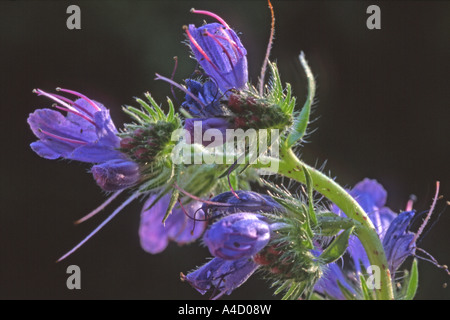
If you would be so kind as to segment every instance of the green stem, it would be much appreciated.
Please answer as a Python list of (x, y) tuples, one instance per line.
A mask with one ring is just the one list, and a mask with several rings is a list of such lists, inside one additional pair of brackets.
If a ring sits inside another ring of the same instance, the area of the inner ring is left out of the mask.
[[(318, 170), (305, 164), (299, 160), (291, 149), (287, 149), (282, 148), (280, 151), (280, 159), (277, 173), (302, 183), (306, 183), (306, 179), (303, 170), (304, 167), (309, 172), (313, 182), (314, 189), (335, 204), (345, 213), (347, 217), (358, 221), (362, 227), (358, 229), (357, 236), (361, 242), (365, 250), (371, 265), (377, 265), (381, 272), (381, 284), (380, 289), (375, 289), (376, 297), (381, 300), (393, 300), (393, 295), (392, 284), (387, 262), (382, 244), (371, 221), (365, 212), (353, 197), (348, 194), (349, 193), (333, 180)], [(269, 166), (257, 164), (255, 167), (265, 168), (270, 170)]]

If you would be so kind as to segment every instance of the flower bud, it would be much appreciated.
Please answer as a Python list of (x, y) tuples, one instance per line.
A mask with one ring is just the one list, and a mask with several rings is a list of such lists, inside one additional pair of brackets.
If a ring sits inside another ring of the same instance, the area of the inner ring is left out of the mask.
[(248, 79), (247, 60), (246, 56), (247, 52), (236, 33), (229, 27), (219, 23), (210, 23), (197, 28), (191, 24), (186, 30), (190, 43), (191, 48), (198, 62), (206, 72), (208, 76), (214, 79), (220, 89), (224, 93), (231, 89), (235, 89), (240, 90), (246, 87)]
[(93, 166), (91, 170), (94, 177), (97, 183), (103, 190), (108, 191), (117, 191), (131, 186), (135, 184), (139, 181), (140, 177), (139, 167), (137, 163), (127, 160), (115, 159), (117, 160), (112, 160)]
[(270, 228), (268, 224), (262, 220), (263, 216), (247, 212), (242, 212), (229, 215), (223, 218), (212, 225), (205, 234), (203, 240), (208, 247), (212, 255), (227, 260), (233, 260), (245, 257), (250, 257), (254, 255), (267, 245), (270, 239)]

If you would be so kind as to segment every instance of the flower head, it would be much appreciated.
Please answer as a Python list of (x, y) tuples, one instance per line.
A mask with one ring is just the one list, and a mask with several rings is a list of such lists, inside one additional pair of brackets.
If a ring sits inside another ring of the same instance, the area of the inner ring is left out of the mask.
[(236, 260), (226, 260), (219, 258), (215, 258), (210, 261), (198, 269), (186, 275), (181, 274), (181, 280), (186, 281), (202, 294), (204, 294), (213, 288), (213, 294), (212, 299), (217, 299), (225, 294), (229, 295), (234, 290), (241, 285), (257, 270), (258, 266), (253, 260), (244, 257)]
[(212, 255), (227, 260), (235, 260), (240, 258), (253, 256), (267, 245), (270, 239), (270, 227), (263, 216), (257, 214), (244, 212), (229, 215), (216, 222), (208, 229), (203, 238), (204, 242), (208, 247)]
[(38, 89), (34, 91), (39, 95), (45, 95), (57, 103), (53, 106), (63, 111), (68, 112), (66, 116), (55, 110), (47, 109), (38, 109), (28, 117), (28, 122), (33, 132), (39, 139), (38, 141), (31, 143), (31, 147), (38, 155), (47, 159), (57, 159), (61, 157), (67, 159), (93, 163), (100, 163), (115, 159), (126, 159), (126, 156), (116, 149), (120, 146), (120, 138), (116, 137), (117, 130), (109, 115), (109, 110), (99, 103), (88, 98), (80, 93), (64, 89), (57, 90), (73, 94), (81, 98), (73, 101), (56, 94), (51, 94)]
[(239, 212), (250, 212), (254, 213), (261, 212), (271, 213), (284, 211), (284, 208), (270, 196), (257, 193), (258, 192), (243, 190), (239, 190), (235, 191), (230, 191), (222, 193), (212, 198), (210, 202), (206, 202), (202, 207), (202, 209), (207, 215), (211, 214), (213, 218), (223, 215), (226, 215)]
[[(367, 213), (374, 225), (381, 240), (383, 240), (387, 230), (396, 217), (395, 213), (385, 206), (387, 198), (387, 193), (383, 186), (375, 180), (370, 179), (366, 179), (356, 184), (354, 188), (349, 192)], [(361, 272), (361, 263), (365, 269), (370, 266), (370, 262), (360, 241), (356, 236), (350, 236), (348, 251), (353, 260), (357, 272)], [(340, 215), (344, 215), (337, 206), (334, 205), (332, 210)]]
[(196, 59), (205, 71), (208, 76), (215, 81), (223, 94), (231, 89), (241, 90), (246, 87), (248, 79), (247, 60), (246, 56), (247, 52), (236, 33), (232, 30), (224, 20), (211, 12), (194, 10), (191, 12), (205, 14), (211, 16), (219, 21), (219, 23), (210, 23), (197, 28), (192, 24), (185, 28), (189, 41), (192, 50)]
[(168, 208), (170, 200), (170, 195), (166, 194), (148, 210), (147, 208), (157, 199), (157, 195), (151, 195), (144, 205), (141, 215), (141, 221), (139, 229), (139, 234), (142, 248), (149, 253), (154, 254), (164, 251), (170, 240), (182, 245), (196, 240), (202, 235), (206, 227), (206, 222), (201, 211), (196, 212), (200, 208), (201, 203), (194, 201), (181, 207), (175, 207), (163, 225), (162, 221)]
[(127, 160), (119, 159), (115, 159), (96, 165), (94, 165), (91, 170), (93, 176), (97, 183), (103, 190), (108, 191), (115, 191), (127, 188), (132, 186), (136, 184), (141, 178), (139, 165), (135, 162)]
[(392, 271), (396, 271), (406, 258), (415, 254), (416, 245), (415, 242), (415, 234), (409, 230), (411, 222), (415, 215), (415, 211), (407, 211), (399, 214), (391, 223), (384, 236), (383, 245), (389, 265), (389, 269)]
[[(364, 179), (353, 188), (350, 193), (368, 214), (376, 229), (384, 249), (390, 272), (394, 274), (407, 257), (414, 256), (416, 251), (416, 242), (427, 221), (425, 220), (417, 234), (409, 230), (416, 211), (406, 211), (396, 215), (388, 208), (383, 206), (386, 204), (387, 193), (384, 189), (376, 180)], [(338, 266), (336, 262), (328, 265), (324, 277), (315, 285), (315, 290), (332, 298), (339, 299), (344, 299), (345, 297), (342, 292), (342, 288), (355, 297), (359, 295), (359, 277), (362, 273), (362, 267), (367, 270), (370, 265), (367, 255), (360, 241), (355, 237), (351, 235), (347, 252), (353, 261), (353, 263), (350, 268), (342, 268)], [(342, 215), (342, 213), (335, 205), (333, 209), (338, 214)]]

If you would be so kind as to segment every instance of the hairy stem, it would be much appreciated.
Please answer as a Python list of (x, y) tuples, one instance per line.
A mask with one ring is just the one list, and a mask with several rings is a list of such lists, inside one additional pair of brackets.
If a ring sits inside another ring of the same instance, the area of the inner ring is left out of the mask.
[[(302, 183), (306, 183), (304, 168), (309, 172), (313, 182), (313, 188), (339, 207), (345, 213), (347, 217), (358, 221), (361, 225), (357, 232), (357, 236), (361, 242), (365, 250), (371, 264), (379, 267), (381, 274), (380, 288), (375, 290), (377, 298), (383, 300), (391, 300), (394, 298), (390, 273), (383, 246), (371, 221), (365, 212), (353, 197), (350, 196), (347, 191), (333, 180), (318, 170), (305, 164), (299, 160), (291, 149), (285, 149), (280, 150), (280, 159), (277, 173)], [(256, 164), (256, 168), (262, 168), (270, 170), (274, 168), (264, 165)]]

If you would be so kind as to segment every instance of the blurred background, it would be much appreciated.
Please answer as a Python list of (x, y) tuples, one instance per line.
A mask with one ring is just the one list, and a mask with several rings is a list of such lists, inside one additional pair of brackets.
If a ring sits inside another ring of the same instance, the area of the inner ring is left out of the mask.
[[(55, 260), (71, 248), (101, 222), (110, 211), (106, 211), (85, 224), (74, 227), (73, 222), (103, 202), (105, 197), (87, 172), (89, 166), (74, 162), (45, 160), (33, 153), (28, 145), (36, 140), (26, 122), (29, 112), (52, 105), (49, 100), (31, 93), (34, 88), (52, 91), (59, 86), (81, 92), (107, 106), (118, 128), (129, 119), (120, 111), (123, 104), (133, 104), (133, 98), (149, 90), (157, 101), (165, 102), (171, 91), (166, 83), (153, 81), (155, 72), (169, 77), (173, 68), (173, 57), (178, 55), (179, 63), (175, 79), (179, 82), (190, 76), (196, 66), (184, 44), (183, 25), (213, 20), (188, 12), (191, 7), (217, 12), (239, 33), (248, 53), (250, 79), (256, 84), (270, 31), (270, 14), (265, 1), (0, 1), (0, 95), (3, 149), (1, 183), (0, 243), (0, 299), (208, 299), (178, 279), (180, 274), (204, 263), (209, 255), (207, 249), (198, 246), (178, 247), (173, 244), (162, 254), (151, 256), (140, 248), (138, 232), (141, 203), (133, 203), (82, 248), (66, 260), (56, 265)], [(306, 79), (298, 61), (299, 51), (304, 51), (318, 82), (317, 101), (312, 128), (316, 129), (301, 153), (307, 163), (320, 165), (327, 159), (326, 169), (343, 185), (349, 187), (366, 177), (377, 179), (388, 191), (388, 206), (398, 212), (404, 209), (411, 194), (417, 195), (416, 210), (425, 212), (431, 204), (436, 180), (441, 180), (441, 193), (445, 198), (439, 202), (431, 223), (438, 221), (420, 243), (420, 247), (430, 253), (442, 264), (450, 264), (450, 210), (444, 207), (450, 196), (449, 144), (450, 92), (448, 77), (450, 73), (450, 3), (443, 1), (368, 2), (364, 1), (275, 1), (276, 35), (271, 57), (278, 62), (283, 82), (290, 82), (301, 106), (306, 95)], [(450, 299), (450, 288), (445, 288), (450, 279), (446, 273), (427, 262), (419, 262), (420, 284), (417, 299)], [(226, 299), (274, 299), (273, 292), (268, 283), (256, 275)], [(68, 30), (66, 9), (72, 3), (81, 7), (81, 30)], [(66, 289), (67, 267), (73, 264), (81, 267), (81, 290)], [(377, 4), (381, 9), (381, 30), (367, 30), (367, 6)]]

